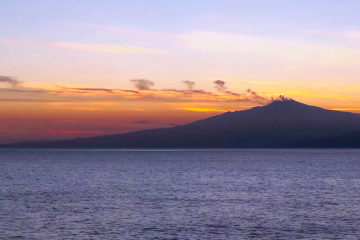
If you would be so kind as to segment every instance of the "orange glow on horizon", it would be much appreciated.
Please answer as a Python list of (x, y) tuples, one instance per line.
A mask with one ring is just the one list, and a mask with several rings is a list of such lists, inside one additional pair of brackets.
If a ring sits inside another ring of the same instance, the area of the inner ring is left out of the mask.
[(221, 112), (234, 111), (233, 109), (229, 110), (228, 109), (224, 109), (208, 108), (203, 108), (189, 107), (185, 107), (187, 108), (182, 109), (187, 111), (202, 112)]
[(48, 134), (58, 134), (56, 135), (65, 134), (105, 134), (105, 132), (103, 131), (93, 131), (77, 130), (46, 130), (45, 132)]
[[(142, 90), (110, 88), (100, 88), (76, 85), (69, 85), (63, 86), (47, 84), (35, 84), (25, 83), (15, 87), (0, 88), (2, 101), (0, 103), (2, 119), (0, 143), (27, 140), (59, 139), (129, 132), (150, 128), (167, 127), (184, 124), (228, 111), (237, 111), (268, 104), (274, 96), (279, 95), (271, 89), (275, 86), (271, 85), (268, 92), (257, 93), (251, 90), (245, 90), (238, 92), (234, 92), (227, 89), (221, 92), (198, 89), (187, 90), (175, 89), (152, 89)], [(284, 85), (285, 95), (305, 103), (335, 110), (360, 112), (359, 103), (357, 98), (349, 95), (335, 94), (312, 90), (305, 91), (301, 90), (291, 91), (289, 86)]]

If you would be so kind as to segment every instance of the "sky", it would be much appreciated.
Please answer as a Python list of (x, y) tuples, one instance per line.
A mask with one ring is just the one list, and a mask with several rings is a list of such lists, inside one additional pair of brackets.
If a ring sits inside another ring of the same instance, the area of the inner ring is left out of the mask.
[(221, 1), (207, 0), (128, 0), (76, 0), (0, 0), (0, 143), (34, 140), (71, 138), (127, 132), (142, 129), (175, 126), (229, 111), (241, 110), (267, 104), (281, 95), (309, 104), (336, 110), (360, 112), (360, 4), (360, 0), (271, 0), (225, 0)]

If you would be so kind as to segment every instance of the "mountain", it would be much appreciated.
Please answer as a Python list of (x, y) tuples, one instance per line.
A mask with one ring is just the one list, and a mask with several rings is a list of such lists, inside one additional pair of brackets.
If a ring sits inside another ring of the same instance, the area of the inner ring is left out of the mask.
[(144, 130), (122, 134), (108, 135), (86, 138), (81, 138), (70, 140), (49, 141), (20, 143), (4, 145), (1, 147), (25, 147), (76, 148), (211, 148), (237, 148), (270, 147), (309, 147), (316, 146), (310, 144), (320, 144), (320, 141), (324, 141), (330, 137), (330, 142), (332, 136), (340, 136), (353, 132), (360, 131), (360, 114), (328, 110), (321, 108), (300, 103), (293, 100), (278, 100), (262, 107), (256, 107), (242, 111), (229, 112), (219, 115), (187, 124), (170, 128), (164, 128)]
[(325, 138), (310, 139), (301, 143), (297, 144), (296, 147), (309, 148), (360, 148), (360, 131), (354, 131), (356, 132), (352, 132), (336, 136), (324, 137)]

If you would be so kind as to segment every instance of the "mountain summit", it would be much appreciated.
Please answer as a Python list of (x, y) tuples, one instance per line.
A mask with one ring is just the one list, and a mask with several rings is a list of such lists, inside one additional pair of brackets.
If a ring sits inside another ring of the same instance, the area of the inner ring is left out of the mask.
[(37, 147), (90, 148), (211, 148), (241, 148), (264, 147), (317, 147), (314, 145), (305, 144), (308, 140), (322, 147), (326, 147), (323, 142), (320, 145), (321, 139), (328, 139), (328, 137), (339, 136), (353, 132), (360, 131), (360, 114), (328, 110), (318, 107), (308, 105), (292, 100), (277, 100), (265, 106), (257, 107), (242, 111), (229, 112), (205, 119), (197, 121), (184, 125), (168, 128), (151, 129), (121, 134), (107, 135), (89, 138), (81, 138), (70, 140), (65, 140), (42, 142), (32, 142), (4, 145), (7, 147)]

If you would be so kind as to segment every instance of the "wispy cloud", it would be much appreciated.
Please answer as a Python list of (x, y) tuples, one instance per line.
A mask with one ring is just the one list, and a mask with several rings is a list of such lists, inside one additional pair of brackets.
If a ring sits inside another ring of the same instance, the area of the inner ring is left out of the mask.
[(170, 126), (175, 126), (179, 124), (169, 123), (157, 121), (145, 120), (138, 120), (131, 123), (134, 123), (132, 124), (139, 125), (155, 125)]
[[(210, 92), (200, 89), (185, 90), (173, 89), (151, 89), (150, 87), (154, 85), (154, 82), (144, 79), (129, 80), (134, 83), (137, 90), (127, 89), (105, 88), (77, 87), (55, 86), (51, 88), (33, 88), (29, 87), (13, 88), (0, 88), (1, 97), (2, 101), (15, 101), (19, 102), (23, 101), (42, 102), (96, 102), (131, 101), (162, 102), (250, 102), (264, 104), (271, 100), (265, 96), (261, 96), (253, 91), (245, 91), (242, 93), (236, 93), (228, 90), (216, 93)], [(98, 110), (96, 109), (87, 109), (82, 106), (80, 110)]]
[(132, 37), (151, 38), (160, 38), (162, 39), (167, 38), (171, 38), (172, 36), (171, 35), (159, 32), (149, 31), (142, 30), (136, 29), (125, 28), (120, 26), (113, 26), (97, 24), (81, 24), (89, 27), (93, 29), (104, 31), (112, 32), (117, 34), (130, 36)]
[(335, 31), (327, 30), (308, 30), (306, 31), (302, 31), (306, 34), (308, 34), (323, 35), (333, 37), (345, 38), (355, 40), (360, 40), (360, 30), (339, 30)]
[(13, 77), (7, 76), (0, 76), (0, 83), (4, 83), (9, 85), (13, 87), (17, 87), (17, 86), (21, 85), (22, 82), (19, 81)]
[(226, 89), (225, 82), (221, 80), (218, 80), (214, 81), (214, 82), (216, 90), (220, 92), (224, 92)]
[[(198, 51), (205, 51), (209, 53), (236, 56), (247, 56), (270, 57), (272, 62), (281, 59), (287, 59), (291, 63), (331, 64), (360, 63), (360, 50), (344, 46), (328, 44), (316, 44), (312, 42), (291, 39), (252, 35), (235, 34), (204, 31), (194, 32), (176, 35), (178, 43)], [(353, 37), (357, 37), (357, 32), (343, 33)]]
[(71, 42), (60, 42), (40, 41), (21, 39), (1, 38), (0, 41), (17, 46), (27, 46), (46, 47), (50, 47), (66, 49), (75, 51), (90, 52), (106, 53), (121, 54), (167, 54), (167, 51), (162, 49), (145, 47), (134, 46), (120, 45), (101, 44), (93, 43)]
[(158, 49), (147, 48), (141, 47), (126, 46), (116, 45), (94, 44), (75, 43), (65, 42), (53, 42), (48, 44), (50, 44), (50, 45), (61, 48), (73, 50), (78, 51), (97, 52), (104, 53), (125, 53), (146, 54), (162, 54), (166, 53), (166, 51)]
[(185, 107), (180, 109), (183, 110), (197, 112), (221, 112), (234, 111), (234, 109), (227, 109), (211, 108), (207, 108), (191, 107)]
[(63, 134), (67, 134), (71, 135), (76, 134), (74, 135), (83, 134), (104, 134), (107, 132), (96, 130), (98, 131), (88, 130), (62, 130), (52, 129), (50, 130), (46, 130), (46, 133), (49, 134), (56, 134), (54, 135)]
[(183, 82), (187, 87), (188, 90), (193, 90), (194, 86), (195, 86), (195, 82), (193, 81), (185, 80), (187, 81), (183, 81)]
[(150, 80), (144, 79), (134, 79), (130, 81), (134, 84), (134, 85), (136, 89), (141, 90), (150, 90), (150, 89), (154, 84), (154, 82)]

